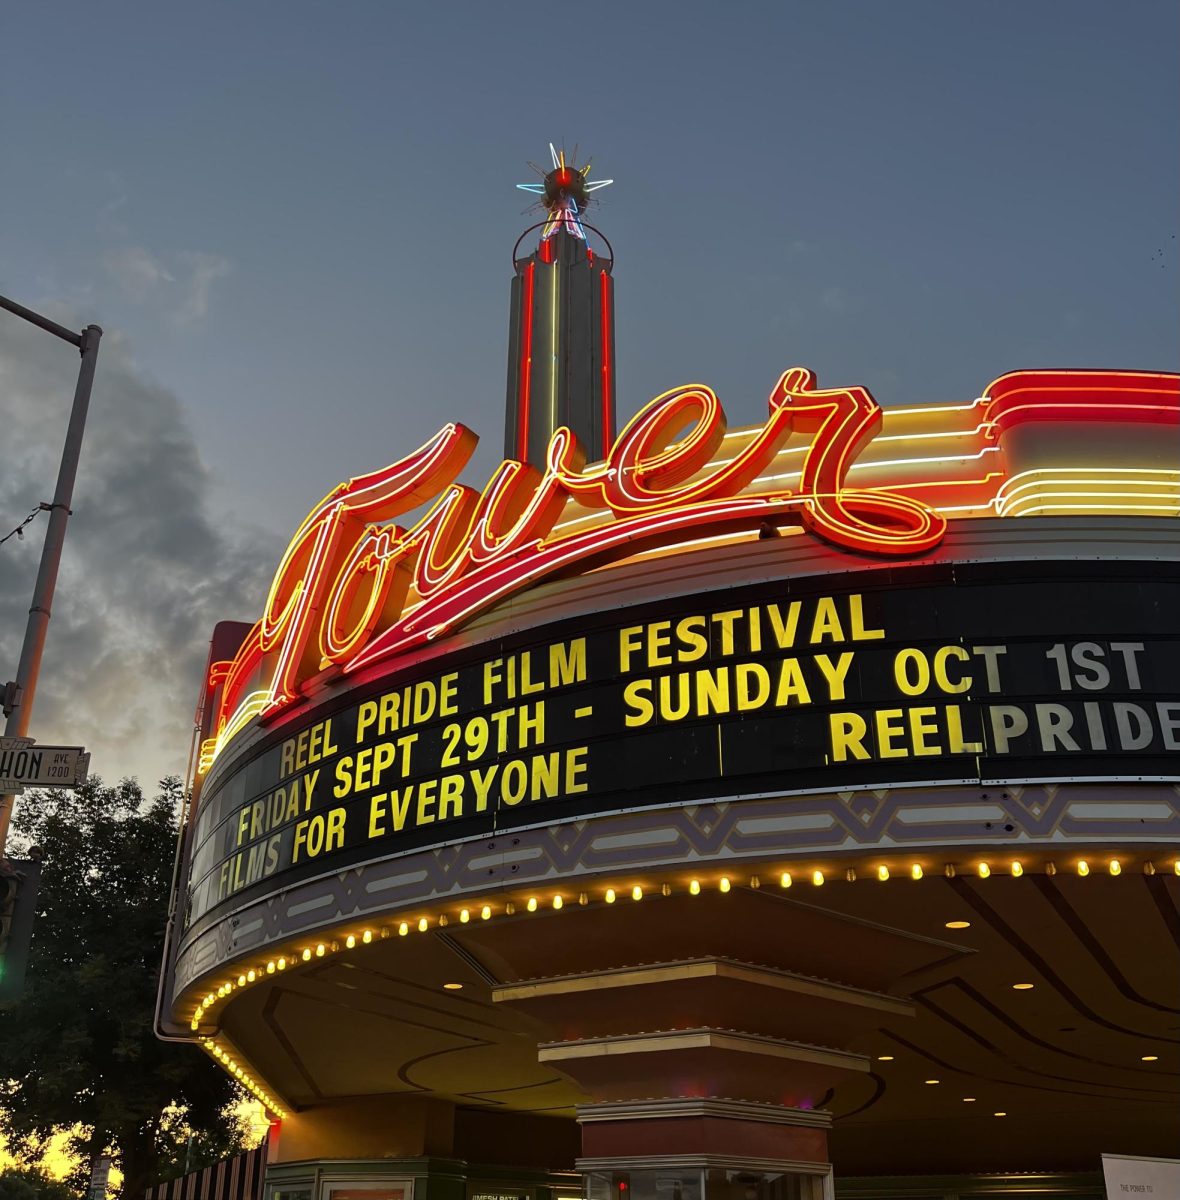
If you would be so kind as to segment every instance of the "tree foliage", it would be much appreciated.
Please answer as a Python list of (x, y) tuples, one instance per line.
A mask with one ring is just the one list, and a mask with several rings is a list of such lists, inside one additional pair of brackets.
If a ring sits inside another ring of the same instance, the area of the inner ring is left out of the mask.
[(67, 1184), (53, 1179), (36, 1168), (11, 1167), (0, 1171), (0, 1200), (76, 1200), (77, 1192)]
[(228, 1077), (197, 1048), (161, 1042), (153, 1035), (154, 1010), (182, 790), (177, 778), (164, 779), (156, 797), (147, 802), (134, 779), (107, 788), (97, 777), (75, 791), (51, 790), (23, 796), (14, 821), (14, 855), (39, 846), (43, 867), (24, 996), (0, 1018), (0, 1125), (15, 1151), (33, 1159), (54, 1131), (81, 1126), (71, 1148), (81, 1156), (77, 1182), (83, 1185), (91, 1157), (110, 1151), (124, 1175), (122, 1196), (139, 1198), (148, 1185), (183, 1172), (187, 1148), (193, 1168), (240, 1151), (243, 1131), (228, 1107), (240, 1094)]

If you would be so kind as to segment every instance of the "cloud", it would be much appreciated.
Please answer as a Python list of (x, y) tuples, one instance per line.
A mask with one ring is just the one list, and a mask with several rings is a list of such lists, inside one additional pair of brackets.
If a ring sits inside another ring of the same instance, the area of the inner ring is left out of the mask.
[(162, 307), (175, 324), (186, 325), (198, 322), (208, 314), (212, 284), (232, 271), (232, 262), (223, 256), (201, 252), (184, 251), (168, 256), (170, 263), (142, 246), (130, 245), (106, 251), (102, 257), (102, 266), (129, 298), (137, 303), (149, 303)]
[(120, 174), (108, 168), (102, 173), (101, 186), (107, 193), (107, 198), (100, 206), (96, 216), (96, 229), (110, 237), (124, 239), (128, 236), (127, 228), (119, 214), (127, 207), (130, 197), (126, 183)]
[[(139, 371), (124, 340), (110, 334), (103, 339), (76, 489), (30, 734), (45, 744), (85, 744), (92, 752), (92, 770), (109, 778), (136, 773), (148, 787), (166, 773), (184, 773), (196, 699), (212, 626), (220, 619), (255, 620), (281, 548), (273, 537), (250, 527), (226, 526), (211, 515), (212, 482), (177, 396)], [(0, 419), (4, 433), (5, 470), (0, 473), (0, 532), (6, 532), (40, 500), (51, 500), (78, 360), (71, 347), (0, 313)], [(0, 548), (0, 680), (14, 677), (44, 533), (43, 517)]]
[(183, 300), (176, 313), (176, 318), (182, 322), (196, 321), (204, 318), (208, 310), (210, 292), (214, 282), (231, 271), (231, 264), (228, 259), (217, 255), (193, 252), (185, 252), (178, 256), (181, 262), (189, 268)]
[(150, 297), (160, 285), (174, 282), (174, 278), (159, 259), (155, 258), (147, 249), (136, 245), (105, 251), (102, 262), (106, 270), (132, 299), (142, 302)]

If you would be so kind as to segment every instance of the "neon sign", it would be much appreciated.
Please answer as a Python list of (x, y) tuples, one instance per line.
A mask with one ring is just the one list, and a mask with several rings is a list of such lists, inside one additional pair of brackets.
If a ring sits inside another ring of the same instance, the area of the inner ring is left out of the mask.
[[(946, 511), (967, 509), (970, 515), (1001, 515), (1011, 498), (1005, 471), (971, 472), (974, 461), (997, 452), (1004, 431), (1029, 421), (1180, 422), (1176, 376), (1130, 372), (1018, 372), (999, 378), (975, 404), (928, 412), (970, 412), (975, 426), (964, 434), (978, 450), (955, 456), (889, 454), (878, 464), (856, 462), (882, 429), (883, 411), (865, 388), (819, 389), (812, 371), (792, 367), (775, 384), (764, 425), (742, 433), (738, 449), (727, 453), (726, 417), (713, 390), (696, 384), (656, 398), (625, 427), (604, 461), (589, 465), (569, 429), (556, 430), (542, 472), (519, 461), (504, 461), (480, 494), (456, 481), (478, 441), (470, 429), (451, 423), (405, 459), (336, 486), (304, 519), (279, 563), (262, 617), (231, 662), (215, 664), (209, 686), (216, 695), (215, 737), (203, 748), (202, 768), (250, 719), (275, 716), (302, 699), (307, 682), (329, 669), (346, 676), (436, 640), (510, 594), (547, 579), (655, 550), (682, 548), (716, 534), (788, 519), (841, 550), (879, 556), (917, 556), (936, 548), (946, 531)], [(933, 479), (912, 464), (955, 463), (950, 477)], [(923, 446), (920, 440), (958, 435), (920, 432), (881, 439)], [(426, 514), (406, 529), (396, 524), (398, 517), (433, 499)], [(875, 478), (871, 486), (849, 486), (849, 474), (864, 465)], [(795, 469), (776, 475), (783, 457), (802, 454)], [(803, 446), (786, 446), (792, 435), (804, 435)], [(898, 473), (907, 464), (917, 478)]]

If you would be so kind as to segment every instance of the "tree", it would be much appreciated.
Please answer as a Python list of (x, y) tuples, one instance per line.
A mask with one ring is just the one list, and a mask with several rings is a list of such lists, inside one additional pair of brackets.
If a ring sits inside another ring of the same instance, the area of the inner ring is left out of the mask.
[(36, 1168), (20, 1168), (12, 1167), (0, 1171), (0, 1200), (76, 1200), (77, 1192), (67, 1184), (54, 1180)]
[(165, 779), (156, 798), (146, 802), (134, 779), (107, 788), (97, 777), (74, 791), (53, 790), (25, 795), (13, 823), (18, 847), (40, 847), (43, 869), (24, 997), (0, 1018), (0, 1125), (16, 1152), (32, 1157), (54, 1131), (82, 1126), (71, 1148), (82, 1157), (77, 1182), (84, 1185), (89, 1162), (100, 1153), (111, 1152), (124, 1175), (121, 1196), (138, 1199), (152, 1182), (181, 1173), (191, 1131), (190, 1161), (195, 1168), (240, 1151), (244, 1132), (229, 1105), (243, 1093), (199, 1048), (159, 1042), (153, 1032), (154, 1009), (182, 790), (177, 778)]

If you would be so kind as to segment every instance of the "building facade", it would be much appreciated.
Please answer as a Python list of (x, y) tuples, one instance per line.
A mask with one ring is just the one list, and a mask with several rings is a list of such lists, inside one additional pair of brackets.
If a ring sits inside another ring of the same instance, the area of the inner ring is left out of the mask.
[[(1150, 371), (1023, 371), (1001, 376), (972, 401), (882, 411), (862, 386), (827, 388), (797, 367), (774, 384), (764, 425), (729, 431), (718, 398), (702, 384), (677, 389), (648, 404), (614, 438), (612, 410), (586, 391), (583, 429), (508, 421), (506, 460), (480, 493), (455, 486), (475, 436), (456, 424), (391, 466), (335, 487), (298, 527), (258, 624), (218, 627), (203, 692), (201, 759), (166, 967), (162, 1022), (201, 1045), (273, 1111), (266, 1193), (275, 1200), (628, 1200), (974, 1194), (1093, 1195), (1100, 1154), (1169, 1155), (1180, 1142), (1180, 908), (1180, 380)], [(611, 281), (561, 219), (531, 258), (517, 262), (508, 398), (520, 396), (526, 277), (550, 266), (584, 274), (589, 295)], [(602, 374), (612, 331), (593, 321), (561, 370)], [(392, 522), (428, 501), (427, 514), (404, 530)]]

